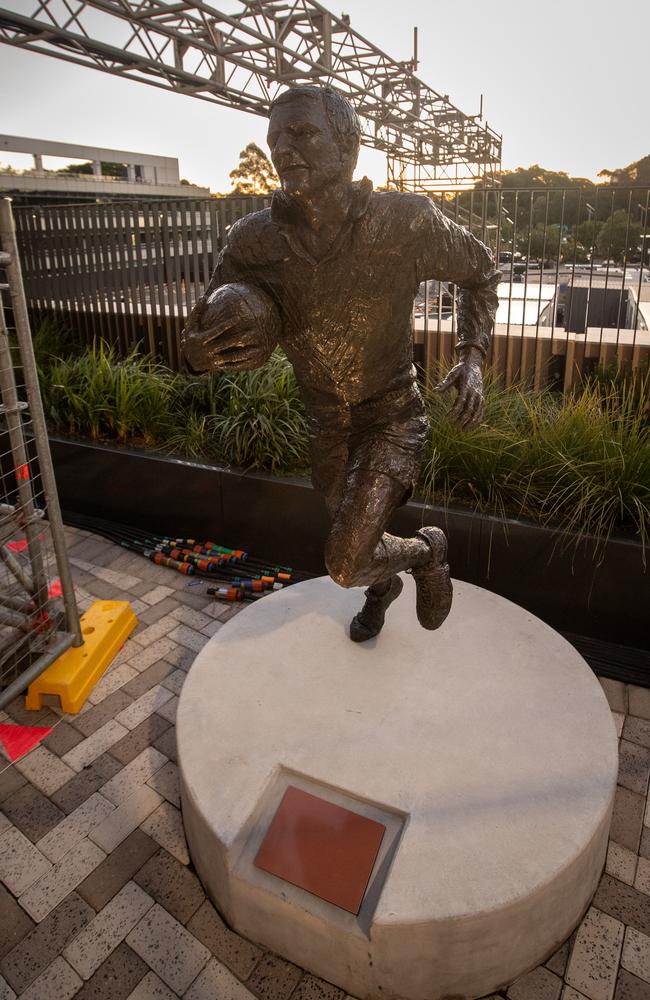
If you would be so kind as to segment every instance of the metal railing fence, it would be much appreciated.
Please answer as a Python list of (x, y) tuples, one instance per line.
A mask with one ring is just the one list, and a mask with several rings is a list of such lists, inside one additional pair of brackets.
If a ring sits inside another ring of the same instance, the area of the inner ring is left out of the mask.
[[(442, 211), (490, 246), (501, 269), (500, 300), (490, 357), (491, 366), (509, 383), (520, 381), (537, 389), (548, 384), (569, 389), (579, 375), (598, 365), (637, 368), (647, 363), (650, 353), (650, 188), (596, 185), (559, 188), (487, 189), (431, 195)], [(16, 214), (29, 306), (34, 315), (57, 315), (89, 342), (99, 336), (124, 353), (137, 346), (177, 368), (179, 337), (189, 311), (208, 283), (219, 248), (230, 226), (239, 218), (268, 204), (269, 197), (239, 197), (217, 199), (17, 208)], [(412, 313), (416, 358), (429, 374), (452, 359), (457, 330), (457, 289), (445, 282), (431, 282), (421, 288)]]
[(69, 647), (83, 642), (68, 559), (37, 376), (10, 203), (0, 199), (0, 708), (7, 704)]
[[(648, 364), (650, 353), (650, 187), (590, 186), (558, 188), (495, 189), (432, 196), (442, 211), (491, 247), (502, 275), (495, 328), (488, 361), (507, 385), (518, 381), (537, 389), (549, 385), (569, 390), (579, 377), (599, 366), (634, 370)], [(457, 289), (445, 283), (430, 282), (421, 289), (414, 310), (414, 333), (416, 356), (428, 373), (451, 360), (457, 331)]]

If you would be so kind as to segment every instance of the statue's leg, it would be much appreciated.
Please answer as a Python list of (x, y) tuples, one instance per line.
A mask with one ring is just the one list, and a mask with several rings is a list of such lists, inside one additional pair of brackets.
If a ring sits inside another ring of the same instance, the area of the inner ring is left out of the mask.
[(351, 625), (351, 637), (358, 642), (377, 634), (382, 627), (387, 606), (401, 593), (402, 585), (396, 574), (406, 570), (413, 572), (417, 588), (417, 615), (424, 628), (437, 628), (447, 616), (451, 603), (451, 584), (446, 559), (446, 538), (440, 529), (428, 527), (420, 529), (414, 537), (405, 539), (389, 534), (384, 530), (395, 510), (405, 501), (405, 485), (382, 471), (356, 468), (348, 474), (326, 546), (326, 563), (331, 577), (341, 586), (348, 587), (367, 585), (366, 603)]
[(353, 618), (349, 627), (350, 638), (355, 642), (363, 642), (377, 635), (383, 627), (387, 610), (390, 605), (400, 594), (403, 588), (403, 583), (398, 575), (393, 575), (387, 580), (376, 583), (367, 588), (365, 592), (365, 601), (363, 607)]

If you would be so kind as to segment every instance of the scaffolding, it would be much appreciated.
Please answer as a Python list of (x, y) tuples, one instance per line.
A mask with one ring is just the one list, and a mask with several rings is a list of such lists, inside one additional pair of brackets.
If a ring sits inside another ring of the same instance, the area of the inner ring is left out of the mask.
[(84, 644), (68, 559), (41, 399), (10, 201), (5, 199), (0, 200), (0, 708), (9, 703), (70, 647)]
[(353, 102), (362, 120), (363, 143), (386, 153), (388, 183), (403, 190), (455, 190), (496, 184), (500, 171), (502, 139), (483, 118), (483, 114), (468, 115), (416, 76), (418, 63), (416, 31), (412, 58), (403, 62), (393, 59), (354, 30), (347, 15), (338, 17), (314, 0), (230, 0), (228, 13), (203, 0), (34, 0), (35, 12), (25, 14), (25, 0), (12, 0), (0, 9), (0, 42), (37, 52), (224, 106), (267, 117), (270, 103), (282, 86), (308, 83), (333, 86)]

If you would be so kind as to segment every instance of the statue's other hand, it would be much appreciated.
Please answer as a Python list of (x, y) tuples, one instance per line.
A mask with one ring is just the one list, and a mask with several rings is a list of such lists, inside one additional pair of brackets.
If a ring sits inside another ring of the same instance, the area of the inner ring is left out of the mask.
[(453, 387), (457, 390), (457, 395), (449, 414), (450, 419), (462, 430), (471, 430), (481, 423), (484, 413), (484, 397), (482, 373), (480, 364), (473, 360), (463, 360), (454, 366), (444, 379), (435, 387), (434, 392), (445, 392)]

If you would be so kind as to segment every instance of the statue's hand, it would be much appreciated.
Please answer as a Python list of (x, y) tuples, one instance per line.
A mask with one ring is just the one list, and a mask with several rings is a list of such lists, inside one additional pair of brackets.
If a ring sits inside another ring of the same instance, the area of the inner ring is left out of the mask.
[(475, 355), (471, 353), (452, 368), (445, 378), (435, 387), (434, 392), (445, 392), (455, 386), (457, 393), (456, 399), (449, 413), (450, 419), (462, 430), (470, 430), (479, 425), (483, 418), (484, 410), (484, 400), (483, 381), (480, 363)]

